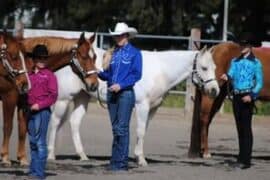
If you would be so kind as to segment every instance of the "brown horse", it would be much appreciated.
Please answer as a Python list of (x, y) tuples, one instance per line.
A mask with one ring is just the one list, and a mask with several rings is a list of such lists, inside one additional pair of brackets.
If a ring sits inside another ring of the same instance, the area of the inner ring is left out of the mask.
[[(220, 92), (218, 96), (214, 99), (207, 96), (200, 90), (196, 88), (195, 106), (194, 107), (192, 127), (190, 148), (189, 151), (189, 156), (192, 157), (203, 156), (201, 157), (207, 158), (211, 157), (208, 147), (208, 134), (209, 126), (214, 116), (220, 108), (225, 98), (228, 94), (228, 84), (220, 79), (221, 75), (227, 72), (231, 61), (235, 57), (239, 57), (240, 53), (243, 48), (239, 45), (235, 43), (222, 43), (212, 47), (210, 50), (212, 54), (212, 57), (216, 65), (216, 76), (218, 80), (220, 88)], [(270, 76), (266, 74), (270, 73), (270, 48), (252, 48), (252, 51), (256, 57), (261, 61), (263, 67), (264, 79), (264, 84), (263, 88), (260, 93), (259, 99), (267, 101), (270, 100)]]
[[(49, 53), (49, 57), (47, 63), (48, 67), (52, 70), (55, 71), (67, 65), (71, 65), (74, 71), (83, 81), (88, 89), (93, 90), (97, 88), (98, 83), (95, 64), (95, 53), (93, 50), (92, 44), (95, 39), (95, 35), (91, 36), (89, 40), (84, 38), (84, 33), (82, 33), (79, 40), (77, 39), (69, 39), (53, 37), (49, 37), (29, 38), (22, 40), (22, 44), (27, 52), (31, 52), (34, 46), (38, 44), (45, 44), (48, 48)], [(27, 164), (26, 152), (25, 148), (25, 144), (27, 125), (26, 121), (25, 114), (23, 110), (25, 104), (25, 100), (23, 98), (19, 98), (17, 93), (14, 98), (17, 103), (18, 107), (19, 134), (19, 143), (17, 157), (21, 165)], [(4, 130), (4, 141), (2, 149), (2, 161), (6, 164), (10, 164), (8, 152), (9, 152), (8, 147), (12, 126), (12, 120), (13, 114), (8, 117), (5, 120), (7, 123), (8, 130)], [(33, 67), (33, 63), (31, 58), (27, 58), (26, 62), (28, 71), (31, 71)], [(15, 109), (16, 103), (9, 109)], [(93, 55), (90, 58), (89, 51), (91, 51)]]
[[(27, 73), (25, 66), (24, 57), (24, 49), (21, 43), (11, 36), (6, 33), (0, 32), (0, 45), (1, 49), (0, 54), (0, 94), (2, 102), (3, 112), (3, 116), (4, 120), (3, 125), (4, 138), (1, 151), (2, 161), (7, 163), (6, 148), (8, 144), (8, 140), (11, 134), (12, 128), (12, 120), (19, 93), (26, 93), (30, 84), (28, 80), (29, 79)], [(21, 136), (21, 131), (19, 131), (19, 139)], [(19, 127), (21, 124), (19, 121)]]

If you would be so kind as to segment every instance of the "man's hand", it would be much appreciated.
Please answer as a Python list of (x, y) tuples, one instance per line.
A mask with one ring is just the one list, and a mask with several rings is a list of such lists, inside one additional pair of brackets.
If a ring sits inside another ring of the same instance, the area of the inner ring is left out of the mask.
[(228, 81), (228, 77), (227, 74), (224, 74), (219, 78), (225, 81)]
[(242, 97), (242, 100), (244, 103), (248, 103), (252, 101), (252, 99), (250, 95), (245, 95), (247, 96)]
[(39, 105), (37, 104), (33, 104), (30, 109), (33, 111), (38, 111), (39, 109)]
[(113, 85), (109, 87), (109, 89), (111, 92), (115, 92), (115, 93), (119, 92), (121, 88), (119, 84), (113, 84)]

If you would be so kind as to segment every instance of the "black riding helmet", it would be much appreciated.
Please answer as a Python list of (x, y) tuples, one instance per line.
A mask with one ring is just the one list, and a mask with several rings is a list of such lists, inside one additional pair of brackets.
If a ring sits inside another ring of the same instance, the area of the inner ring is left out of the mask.
[(40, 45), (36, 45), (33, 49), (32, 56), (33, 59), (40, 59), (45, 60), (47, 59), (49, 55), (48, 56), (48, 51), (46, 46), (42, 44), (38, 44)]

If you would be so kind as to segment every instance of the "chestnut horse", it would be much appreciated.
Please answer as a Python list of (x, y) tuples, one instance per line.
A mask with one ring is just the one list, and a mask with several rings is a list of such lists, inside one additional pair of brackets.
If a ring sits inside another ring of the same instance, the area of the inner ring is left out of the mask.
[[(190, 157), (202, 156), (204, 158), (210, 158), (211, 154), (209, 153), (208, 142), (208, 136), (209, 126), (214, 116), (219, 110), (225, 98), (228, 94), (228, 84), (220, 79), (219, 78), (222, 74), (227, 72), (230, 65), (232, 59), (239, 56), (242, 48), (241, 46), (235, 43), (222, 43), (212, 47), (209, 51), (211, 52), (212, 58), (216, 65), (216, 76), (218, 80), (220, 89), (219, 95), (215, 98), (210, 98), (197, 88), (196, 91), (195, 103), (193, 115), (193, 119), (191, 136), (191, 140), (189, 152)], [(255, 57), (261, 61), (263, 67), (264, 79), (264, 85), (259, 95), (258, 99), (267, 101), (270, 100), (270, 76), (266, 74), (270, 72), (270, 48), (252, 48), (252, 52), (254, 53)]]
[[(1, 49), (0, 54), (0, 96), (2, 101), (3, 113), (3, 120), (4, 118), (3, 125), (4, 139), (2, 143), (2, 147), (1, 151), (2, 161), (7, 163), (7, 149), (9, 142), (9, 138), (11, 134), (12, 128), (12, 121), (17, 100), (20, 93), (26, 93), (29, 88), (31, 87), (28, 76), (24, 59), (24, 49), (21, 43), (17, 40), (11, 36), (4, 32), (4, 33), (0, 32), (0, 45)], [(19, 131), (19, 139), (21, 139), (22, 131)], [(19, 123), (19, 127), (22, 127), (20, 121)]]
[[(45, 44), (48, 48), (49, 53), (49, 57), (47, 61), (47, 65), (53, 72), (65, 66), (70, 65), (75, 73), (81, 78), (88, 89), (92, 90), (96, 90), (98, 83), (96, 72), (95, 61), (95, 52), (93, 51), (92, 44), (95, 39), (95, 35), (91, 36), (89, 40), (84, 38), (84, 33), (82, 33), (79, 40), (77, 39), (69, 39), (53, 37), (45, 37), (29, 38), (22, 40), (23, 46), (27, 52), (31, 52), (33, 48), (38, 44)], [(14, 98), (17, 103), (18, 107), (19, 135), (19, 143), (17, 157), (21, 165), (28, 164), (26, 156), (25, 143), (27, 126), (25, 116), (23, 110), (25, 103), (25, 99), (19, 98), (17, 93)], [(12, 125), (12, 120), (13, 114), (7, 117), (11, 119), (8, 123), (8, 131), (4, 131), (4, 134), (7, 134), (4, 140), (7, 144), (3, 144), (2, 151), (2, 159), (3, 163), (9, 165), (10, 161), (8, 157), (8, 146), (11, 133)], [(26, 62), (27, 64), (27, 69), (30, 71), (33, 67), (33, 63), (31, 58), (27, 58)], [(14, 110), (17, 104), (12, 104), (14, 105), (10, 108)], [(92, 56), (89, 55), (89, 51), (92, 52)]]

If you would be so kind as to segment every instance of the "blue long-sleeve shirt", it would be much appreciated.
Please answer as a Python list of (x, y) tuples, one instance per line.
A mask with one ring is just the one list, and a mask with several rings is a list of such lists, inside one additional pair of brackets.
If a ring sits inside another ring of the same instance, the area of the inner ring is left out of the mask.
[(108, 87), (109, 87), (114, 84), (119, 84), (122, 90), (123, 89), (129, 88), (134, 86), (136, 82), (140, 80), (142, 75), (142, 56), (140, 51), (134, 47), (129, 43), (125, 45), (125, 46), (117, 48), (114, 50), (110, 64), (108, 69), (104, 71), (102, 71), (98, 74), (99, 78), (105, 81), (107, 81)]
[(251, 95), (253, 99), (256, 99), (259, 93), (263, 86), (263, 79), (262, 66), (261, 62), (257, 59), (256, 58), (252, 59), (244, 58), (244, 57), (240, 59), (236, 58), (232, 60), (228, 73), (229, 76), (232, 80), (233, 90), (236, 91), (250, 91)]

